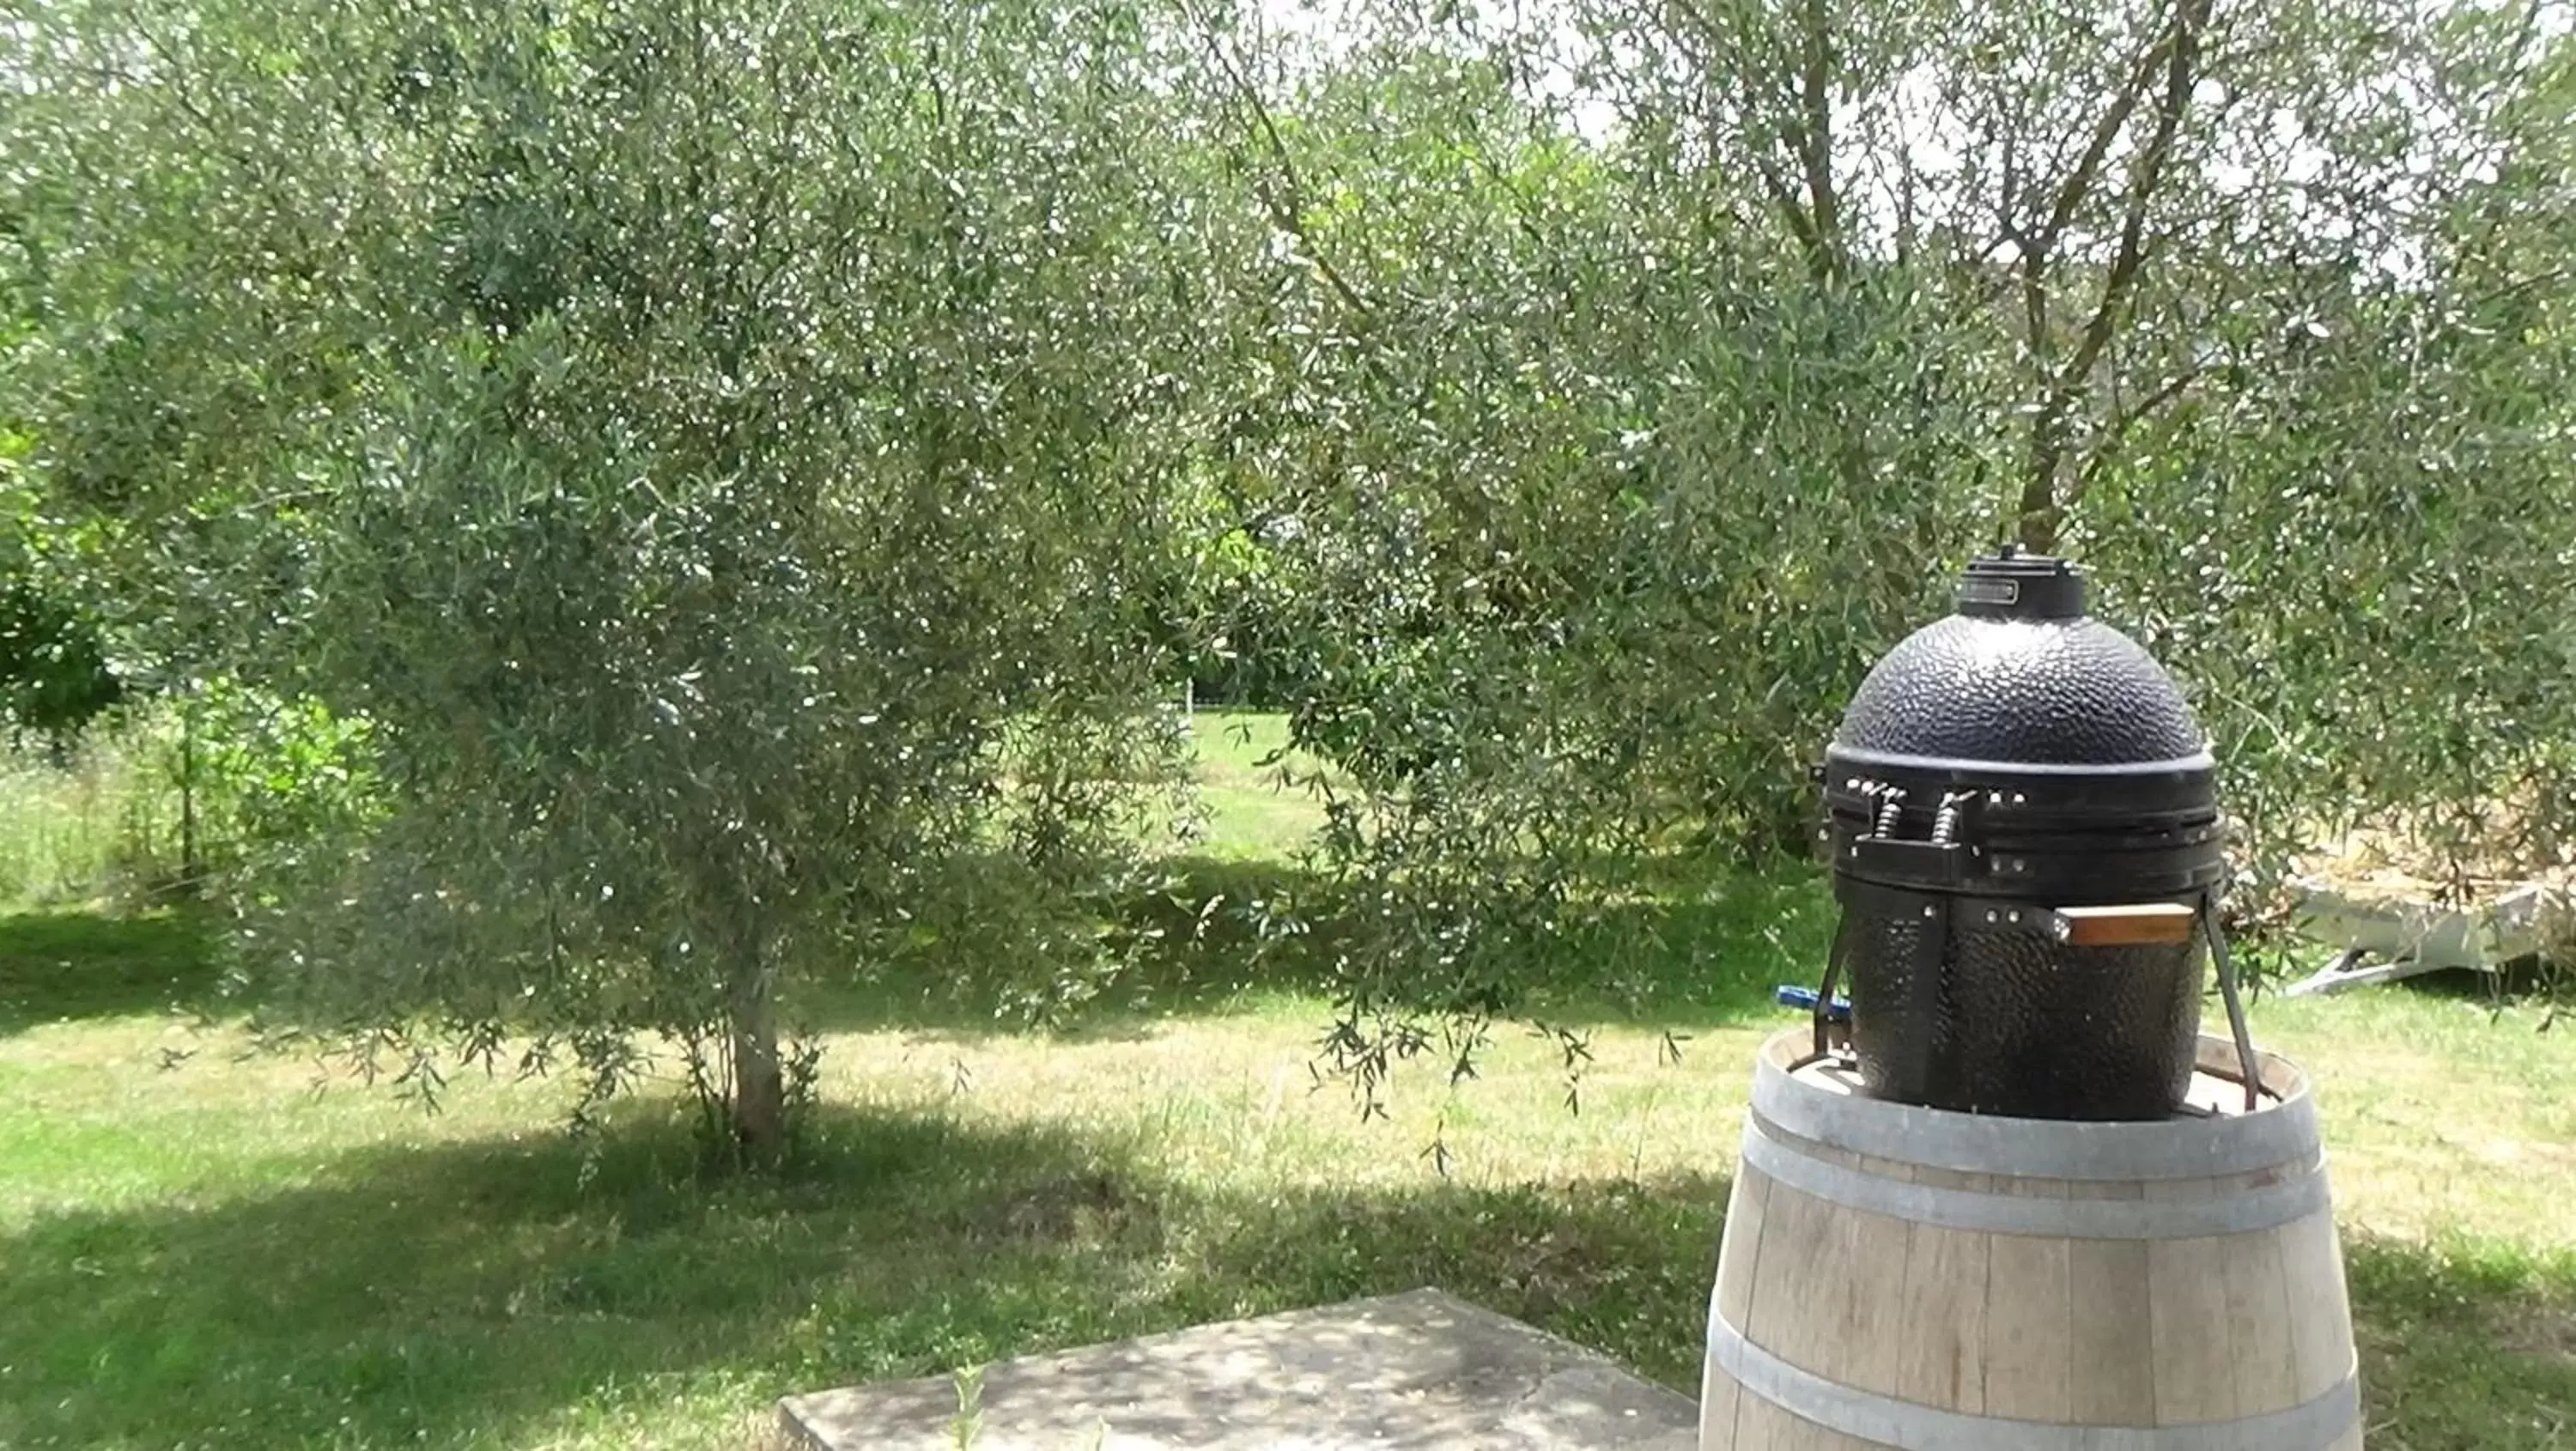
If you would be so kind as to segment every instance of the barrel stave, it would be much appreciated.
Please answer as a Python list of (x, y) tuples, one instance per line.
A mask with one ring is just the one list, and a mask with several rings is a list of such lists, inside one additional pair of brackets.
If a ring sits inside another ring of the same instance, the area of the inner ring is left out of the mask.
[[(2262, 1076), (2281, 1101), (2254, 1115), (2182, 1124), (2052, 1126), (2036, 1147), (2004, 1121), (1959, 1125), (1853, 1094), (1847, 1084), (1783, 1082), (1802, 1050), (1786, 1035), (1767, 1047), (1712, 1292), (1711, 1356), (1703, 1392), (1702, 1451), (1927, 1451), (2118, 1447), (2133, 1451), (2359, 1451), (2347, 1288), (2304, 1081), (2292, 1064), (2266, 1056)], [(2122, 1178), (2122, 1145), (2142, 1145), (2140, 1173)], [(1725, 1341), (1754, 1380), (1742, 1383), (1718, 1355)], [(1940, 1163), (1900, 1157), (1918, 1136)]]

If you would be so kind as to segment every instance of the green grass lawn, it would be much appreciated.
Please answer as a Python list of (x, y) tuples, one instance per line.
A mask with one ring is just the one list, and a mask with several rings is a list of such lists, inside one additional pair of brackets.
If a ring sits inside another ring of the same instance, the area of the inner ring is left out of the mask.
[[(695, 1183), (689, 1128), (674, 1096), (638, 1098), (597, 1145), (563, 1136), (564, 1085), (460, 1078), (435, 1117), (294, 1059), (251, 1055), (236, 1026), (197, 1027), (214, 968), (189, 920), (65, 911), (0, 917), (0, 1447), (729, 1447), (755, 1444), (776, 1395), (1431, 1283), (1603, 1349), (1664, 1383), (1695, 1389), (1706, 1299), (1752, 1046), (1783, 1019), (1763, 1003), (1770, 982), (1807, 976), (1827, 907), (1812, 882), (1720, 882), (1670, 905), (1669, 955), (1640, 1002), (1559, 1005), (1598, 1028), (1577, 1114), (1547, 1043), (1505, 1035), (1480, 1081), (1453, 1095), (1430, 1068), (1398, 1078), (1390, 1118), (1368, 1123), (1308, 1066), (1327, 1008), (1294, 974), (1218, 942), (1188, 963), (1183, 990), (1111, 1001), (1048, 1035), (1004, 1033), (922, 1002), (814, 989), (799, 1004), (829, 1042), (816, 1151), (781, 1182)], [(2535, 1451), (2576, 1441), (2576, 1042), (2476, 997), (2383, 990), (2257, 1008), (2258, 1035), (2318, 1075), (2350, 1251), (2375, 1451)], [(1272, 793), (1252, 764), (1276, 723), (1199, 717), (1211, 820), (1203, 868), (1244, 893), (1275, 888), (1316, 808)]]

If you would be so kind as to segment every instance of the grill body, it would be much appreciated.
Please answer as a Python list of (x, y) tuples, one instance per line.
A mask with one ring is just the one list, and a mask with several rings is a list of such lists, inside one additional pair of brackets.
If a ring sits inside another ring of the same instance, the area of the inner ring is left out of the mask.
[(2056, 1119), (2160, 1119), (2180, 1103), (2192, 1071), (2208, 953), (2198, 925), (2225, 867), (2212, 757), (2177, 685), (2132, 639), (2084, 614), (2083, 576), (2064, 560), (2009, 552), (1972, 563), (1959, 583), (1957, 612), (1916, 632), (1876, 665), (1853, 698), (1823, 765), (1829, 841), (1842, 916), (1834, 953), (1852, 996), (1851, 1038), (1866, 1088), (1881, 1098), (1961, 1111)]

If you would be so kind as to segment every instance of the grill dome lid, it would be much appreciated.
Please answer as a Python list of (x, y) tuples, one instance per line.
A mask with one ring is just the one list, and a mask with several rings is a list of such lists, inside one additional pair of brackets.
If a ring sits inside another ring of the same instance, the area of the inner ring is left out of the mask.
[(2006, 548), (1969, 564), (1956, 585), (1956, 612), (1916, 631), (1875, 664), (1850, 702), (1828, 755), (1843, 761), (1931, 767), (2110, 768), (2116, 773), (2155, 768), (2196, 773), (2213, 767), (2205, 737), (2172, 677), (2129, 637), (2085, 614), (2085, 577), (2070, 561)]

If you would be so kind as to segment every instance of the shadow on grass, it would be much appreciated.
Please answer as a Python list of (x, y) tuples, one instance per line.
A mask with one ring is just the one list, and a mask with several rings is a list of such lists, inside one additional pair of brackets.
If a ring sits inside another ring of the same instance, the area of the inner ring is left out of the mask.
[(1727, 1027), (1793, 1019), (1774, 1001), (1775, 988), (1786, 983), (1814, 986), (1822, 975), (1836, 916), (1830, 889), (1822, 875), (1800, 866), (1762, 874), (1743, 870), (1667, 876), (1653, 894), (1624, 904), (1547, 956), (1544, 973), (1531, 984), (1536, 1006), (1552, 1018), (1579, 1024), (1620, 1023), (1671, 1030)]
[(2576, 980), (2567, 967), (2537, 956), (2528, 956), (2497, 964), (2493, 971), (2452, 967), (2399, 980), (2414, 995), (2471, 1005), (2501, 1009), (2519, 1005), (2543, 1006), (2567, 997)]
[[(1260, 1000), (1329, 994), (1335, 933), (1324, 882), (1308, 870), (1280, 861), (1190, 857), (1176, 860), (1172, 888), (1121, 904), (1117, 928), (1139, 945), (1117, 975), (1073, 1005), (1038, 1015), (1027, 1004), (1029, 983), (935, 954), (898, 964), (868, 981), (806, 979), (791, 990), (788, 1015), (804, 1031), (822, 1033), (889, 1029), (966, 1036), (1019, 1032), (1038, 1025), (1067, 1040), (1092, 1041), (1143, 1036), (1162, 1019), (1237, 1012)], [(1263, 924), (1272, 915), (1295, 915), (1305, 926), (1297, 933), (1273, 932)]]
[(2430, 1244), (2351, 1236), (2346, 1247), (2373, 1451), (2537, 1451), (2576, 1444), (2576, 1248), (2540, 1249), (2492, 1241), (2441, 1240)]
[(168, 1203), (49, 1213), (0, 1240), (0, 1446), (529, 1446), (581, 1427), (653, 1426), (655, 1443), (723, 1445), (775, 1395), (855, 1381), (938, 1373), (990, 1359), (1431, 1283), (1611, 1348), (1643, 1347), (1656, 1374), (1686, 1383), (1673, 1335), (1698, 1321), (1723, 1185), (1438, 1191), (1390, 1197), (1216, 1196), (1172, 1186), (1125, 1146), (902, 1112), (827, 1112), (810, 1163), (774, 1183), (691, 1183), (688, 1135), (658, 1121), (620, 1124), (586, 1184), (580, 1147), (562, 1138), (354, 1152), (301, 1170), (297, 1187), (213, 1204)]
[[(1622, 1023), (1677, 1030), (1732, 1025), (1777, 1014), (1770, 995), (1779, 981), (1814, 981), (1833, 920), (1830, 895), (1812, 871), (1662, 870), (1649, 891), (1632, 893), (1588, 923), (1528, 952), (1520, 980), (1532, 1012), (1571, 1026)], [(1115, 911), (1116, 929), (1140, 944), (1128, 965), (1093, 996), (1039, 1019), (1049, 1031), (1075, 1041), (1140, 1036), (1170, 1018), (1229, 1013), (1284, 999), (1330, 999), (1342, 983), (1339, 960), (1353, 944), (1331, 882), (1301, 866), (1278, 859), (1178, 858), (1171, 890), (1130, 900)], [(206, 921), (182, 910), (126, 915), (52, 911), (0, 915), (0, 1037), (38, 1023), (219, 1006), (218, 976)], [(983, 969), (991, 959), (1012, 960), (1006, 940), (965, 946), (971, 965), (932, 954), (870, 980), (809, 980), (791, 988), (790, 1016), (809, 1032), (899, 1030), (981, 1036), (1031, 1027), (1028, 982)]]
[[(581, 1146), (560, 1138), (357, 1151), (314, 1166), (280, 1165), (296, 1187), (224, 1202), (146, 1204), (45, 1214), (0, 1240), (0, 1443), (14, 1447), (514, 1446), (647, 1427), (655, 1444), (725, 1446), (779, 1393), (900, 1376), (1429, 1284), (1605, 1351), (1670, 1387), (1693, 1391), (1727, 1182), (1715, 1176), (1361, 1192), (1279, 1187), (1218, 1193), (1168, 1179), (1139, 1144), (899, 1111), (832, 1109), (805, 1168), (776, 1182), (696, 1183), (686, 1133), (640, 1111), (615, 1128), (585, 1181)], [(2576, 1409), (2576, 1255), (2360, 1242), (2352, 1260), (2375, 1447), (2391, 1451), (2529, 1451), (2561, 1446)]]
[(218, 977), (202, 921), (179, 911), (117, 917), (81, 911), (44, 911), (0, 915), (0, 1037), (43, 1023), (209, 1007), (217, 995)]
[[(1530, 955), (1524, 980), (1530, 1011), (1571, 1026), (1622, 1023), (1677, 1030), (1737, 1024), (1776, 1015), (1770, 991), (1780, 981), (1813, 981), (1832, 925), (1830, 898), (1810, 875), (1736, 873), (1660, 886)], [(1045, 1020), (1047, 1030), (1072, 1041), (1136, 1037), (1167, 1019), (1242, 1011), (1270, 1001), (1330, 999), (1339, 984), (1337, 958), (1349, 944), (1328, 883), (1299, 867), (1277, 861), (1184, 858), (1173, 890), (1127, 903), (1120, 925), (1145, 944), (1129, 966), (1095, 996)], [(200, 916), (175, 911), (123, 916), (57, 910), (0, 916), (0, 1037), (41, 1023), (222, 1006), (209, 926)], [(808, 1032), (903, 1030), (973, 1036), (1022, 1031), (1031, 1021), (1006, 975), (933, 970), (897, 970), (868, 982), (810, 980), (791, 988), (791, 1017)], [(1296, 920), (1292, 931), (1265, 924), (1282, 915)]]
[[(1830, 893), (1816, 874), (1800, 869), (1764, 875), (1737, 871), (1669, 882), (1620, 902), (1529, 954), (1519, 977), (1530, 1013), (1574, 1027), (1618, 1023), (1677, 1031), (1738, 1025), (1779, 1016), (1772, 992), (1782, 982), (1812, 983), (1819, 976), (1834, 920)], [(1163, 1019), (1234, 1012), (1281, 999), (1330, 999), (1342, 984), (1338, 958), (1354, 945), (1327, 880), (1279, 861), (1183, 858), (1173, 891), (1127, 904), (1120, 925), (1145, 943), (1132, 962), (1096, 995), (1042, 1019), (1047, 1031), (1075, 1042), (1141, 1036)], [(1012, 997), (1012, 986), (960, 974), (897, 970), (874, 982), (806, 982), (794, 993), (793, 1014), (808, 1032), (892, 1030), (964, 1035), (1019, 1031), (1033, 1021)]]

